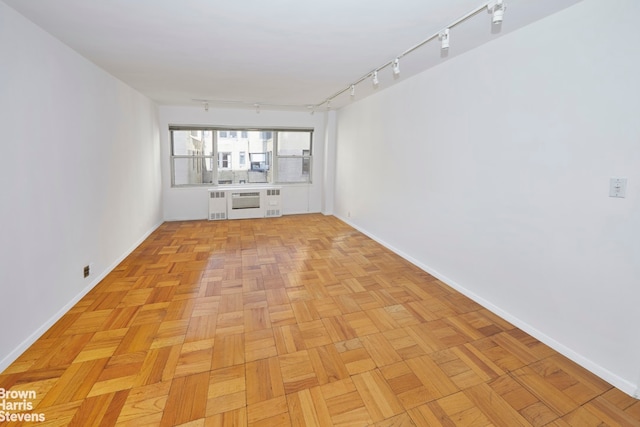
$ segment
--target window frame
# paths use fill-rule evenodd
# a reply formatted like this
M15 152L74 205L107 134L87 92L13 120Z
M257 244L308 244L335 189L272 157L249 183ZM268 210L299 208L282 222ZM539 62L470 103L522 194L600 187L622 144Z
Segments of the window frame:
M170 129L170 134L169 139L170 141L171 174L171 186L176 188L200 186L211 186L212 183L190 184L176 184L175 181L176 160L186 160L198 165L206 164L208 160L212 169L211 171L212 181L217 173L217 164L216 149L215 145L216 143L214 133L212 136L213 141L212 154L210 155L201 155L175 154L175 147L173 131L174 130L189 132L198 131L204 132L212 130L208 127L196 126L191 126L178 129Z
M208 126L196 125L192 126L184 125L169 125L169 131L171 182L171 188L216 187L252 185L251 183L225 184L219 184L219 169L218 132L226 132L226 139L233 131L242 138L249 132L253 131L273 134L273 146L271 156L267 152L266 160L273 171L271 182L265 183L272 185L288 185L313 184L313 164L314 128L276 127ZM174 155L174 131L212 131L213 149L212 155ZM175 164L177 159L187 159L199 162L203 164L208 161L213 167L211 183L198 183L176 184L176 169ZM278 155L278 136L279 132L309 132L309 154L299 155ZM278 175L278 159L290 159L297 158L302 160L303 169L302 176L308 176L308 180L298 181L280 181ZM229 155L229 167L222 170L233 170L232 157L232 152L223 151ZM251 168L250 152L246 152L247 162ZM304 172L307 165L308 171Z

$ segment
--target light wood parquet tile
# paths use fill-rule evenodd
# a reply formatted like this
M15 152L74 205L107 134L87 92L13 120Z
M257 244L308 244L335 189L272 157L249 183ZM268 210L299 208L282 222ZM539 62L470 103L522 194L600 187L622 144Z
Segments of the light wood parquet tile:
M361 426L640 426L640 401L630 397L335 218L316 214L256 220L170 222L161 226L0 375L0 388L35 392L30 412L46 414L45 426L65 426Z
M288 406L286 396L282 395L281 396L255 403L247 405L247 413L249 424L254 425L265 420L277 418L284 418L284 416L288 414Z

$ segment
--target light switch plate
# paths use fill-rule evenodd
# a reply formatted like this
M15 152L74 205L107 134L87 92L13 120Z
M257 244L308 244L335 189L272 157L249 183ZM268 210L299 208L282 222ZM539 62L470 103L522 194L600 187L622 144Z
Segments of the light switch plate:
M627 179L625 178L610 178L610 191L609 196L611 197L622 198L626 197L626 193Z

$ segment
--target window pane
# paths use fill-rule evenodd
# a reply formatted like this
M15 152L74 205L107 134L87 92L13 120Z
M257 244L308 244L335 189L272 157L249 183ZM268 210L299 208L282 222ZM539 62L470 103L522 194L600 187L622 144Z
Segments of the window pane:
M278 132L278 156L298 156L310 153L311 147L311 132Z
M273 137L272 132L252 131L229 131L229 134L234 134L236 138L218 138L218 184L225 184L262 183L271 182L272 171L271 164L273 149Z
M302 182L310 182L310 158L285 157L285 158L278 158L278 181L283 183Z
M213 158L195 158L174 158L174 185L208 184L213 184Z
M208 156L213 156L213 131L191 130L189 131L172 131L173 141L173 155Z

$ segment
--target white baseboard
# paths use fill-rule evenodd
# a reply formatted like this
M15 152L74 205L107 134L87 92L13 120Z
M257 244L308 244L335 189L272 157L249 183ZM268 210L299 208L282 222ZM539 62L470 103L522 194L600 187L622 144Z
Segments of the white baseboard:
M91 290L101 281L121 262L160 226L165 221L161 221L151 228L151 230L146 233L124 254L97 276L84 288L48 320L36 330L16 348L12 350L9 354L0 361L0 373L8 367L50 328Z
M284 212L283 211L282 216L299 215L305 215L319 213L321 212L311 211L287 211L289 212Z
M636 399L640 399L640 384L635 384L622 378L571 349L504 310L445 276L434 269L389 244L383 240L354 224L347 218L336 215L336 217L416 266L482 306L535 338L612 385Z
M191 221L209 220L208 217L200 218L186 218L179 217L181 218L175 217L177 218L166 218L165 221L168 222ZM282 216L294 215L311 214L316 213L320 213L322 212L310 211L288 211L282 213ZM228 220L235 220L230 218L225 219ZM265 216L260 218L270 218ZM259 217L254 219L260 219Z

